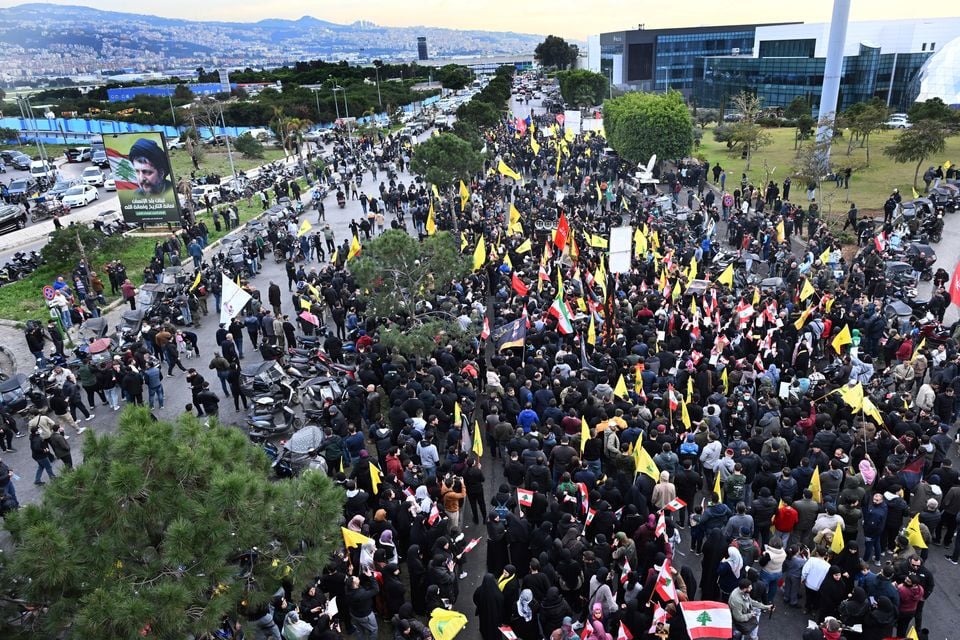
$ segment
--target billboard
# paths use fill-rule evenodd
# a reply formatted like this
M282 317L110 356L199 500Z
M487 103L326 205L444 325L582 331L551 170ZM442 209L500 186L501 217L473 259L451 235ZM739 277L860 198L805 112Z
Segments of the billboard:
M164 137L160 131L111 135L105 135L103 139L116 185L122 213L125 221L131 223L152 225L170 223L178 224L180 220L179 202L175 189L175 181Z

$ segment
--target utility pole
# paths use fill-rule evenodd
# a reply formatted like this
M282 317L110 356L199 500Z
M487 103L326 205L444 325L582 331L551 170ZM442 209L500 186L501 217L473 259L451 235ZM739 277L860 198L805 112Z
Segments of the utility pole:
M224 138L227 150L229 162L230 163L232 178L234 179L238 176L235 167L228 133L226 127L224 114L221 103L217 102L218 107L220 111L221 121L223 125Z
M170 107L173 125L174 126L176 126L176 117L174 107L172 103L172 93L168 95L168 99Z

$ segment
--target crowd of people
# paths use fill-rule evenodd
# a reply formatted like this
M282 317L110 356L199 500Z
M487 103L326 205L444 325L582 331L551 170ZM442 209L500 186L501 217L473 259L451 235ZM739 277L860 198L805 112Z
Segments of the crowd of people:
M887 320L881 269L866 260L850 265L810 193L803 203L790 201L789 185L741 186L735 199L718 180L726 172L705 166L663 175L663 192L675 193L674 183L705 194L669 204L630 182L631 166L606 153L602 134L569 135L547 117L530 122L505 121L483 134L493 158L461 191L434 194L424 185L405 187L391 175L380 176L379 198L357 193L378 232L386 225L406 231L404 213L417 217L416 233L427 235L425 213L433 203L438 228L461 233L465 261L482 240L487 249L470 274L432 292L445 297L441 307L478 338L473 349L440 340L429 357L415 358L377 342L381 319L368 316L345 257L350 241L325 248L340 259L326 264L323 242L284 245L292 307L337 319L336 343L358 334L356 376L342 399L330 401L320 420L328 473L344 490L344 545L313 584L283 586L267 607L247 613L256 638L333 638L349 633L373 640L387 624L396 638L447 640L428 622L446 610L465 614L484 640L688 638L687 603L720 602L727 606L734 638L758 638L762 614L797 606L816 622L802 638L881 640L921 628L935 585L929 554L939 544L954 565L960 560L960 474L954 467L952 426L960 406L960 358L954 337L924 340L921 318ZM143 384L163 407L160 365L147 348L92 374L108 397L143 402ZM63 461L63 425L78 402L80 381L66 396L66 411L30 427L39 483L52 453ZM241 317L218 332L218 350L210 364L228 396L248 325ZM267 303L250 323L270 341L295 341L280 313L283 292L272 282ZM630 270L612 274L602 232L621 223L634 226ZM381 161L407 162L409 149L392 137L340 146L343 156L376 150ZM461 593L467 558L484 550L483 575L472 593ZM502 349L487 327L520 323L522 342ZM761 275L780 275L783 284L761 289ZM313 258L322 263L306 275L295 262ZM196 396L194 406L212 416L218 409ZM838 281L835 267L843 262L849 277ZM865 251L883 266L880 246ZM504 165L524 179L505 178ZM179 360L168 357L168 376ZM355 223L353 236L369 233Z

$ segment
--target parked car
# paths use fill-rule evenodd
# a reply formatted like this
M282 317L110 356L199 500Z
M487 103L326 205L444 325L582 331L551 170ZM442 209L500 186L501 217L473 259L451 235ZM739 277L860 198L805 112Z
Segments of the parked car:
M105 167L109 166L109 160L107 155L104 150L95 150L92 155L92 163L99 167Z
M204 196L207 196L212 204L217 204L220 200L220 189L219 185L197 185L192 188L191 193L191 199L196 204L202 204L204 201Z
M35 193L38 189L37 181L32 178L26 177L13 180L8 186L8 192L11 197L18 197L22 195L30 196Z
M25 171L29 170L32 163L33 162L31 157L21 153L15 153L9 162L15 169Z
M82 179L86 184L96 186L103 186L105 178L103 173L99 167L94 166L85 168L81 176Z
M76 148L70 148L66 150L65 155L68 162L75 163L89 161L92 159L92 151L90 147L80 147Z
M21 155L21 152L17 150L0 150L0 159L5 163L11 163L13 158L17 155Z
M24 228L27 223L27 216L21 207L14 205L8 205L4 206L0 206L0 233L5 233L15 230Z
M32 161L30 165L30 173L33 178L39 181L46 181L47 184L51 184L56 181L57 173L56 167L52 162L36 161Z
M99 195L98 190L94 186L87 184L73 186L65 193L62 199L63 204L71 208L84 206L98 199Z
M68 180L60 179L45 194L49 197L58 198L62 197L64 193L72 187L82 183L82 181L78 179L72 179Z
M178 149L184 148L186 143L184 139L180 138L169 140L166 141L166 145L169 150Z
M912 127L912 125L905 115L894 114L888 121L884 123L886 127L896 129L904 129Z

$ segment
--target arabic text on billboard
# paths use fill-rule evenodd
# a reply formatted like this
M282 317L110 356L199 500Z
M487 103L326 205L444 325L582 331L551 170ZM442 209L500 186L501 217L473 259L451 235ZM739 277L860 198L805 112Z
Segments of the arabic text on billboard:
M144 132L104 136L104 144L115 180L122 213L125 221L136 224L163 224L167 222L178 223L180 219L177 194L174 187L175 181L163 134L159 132Z

